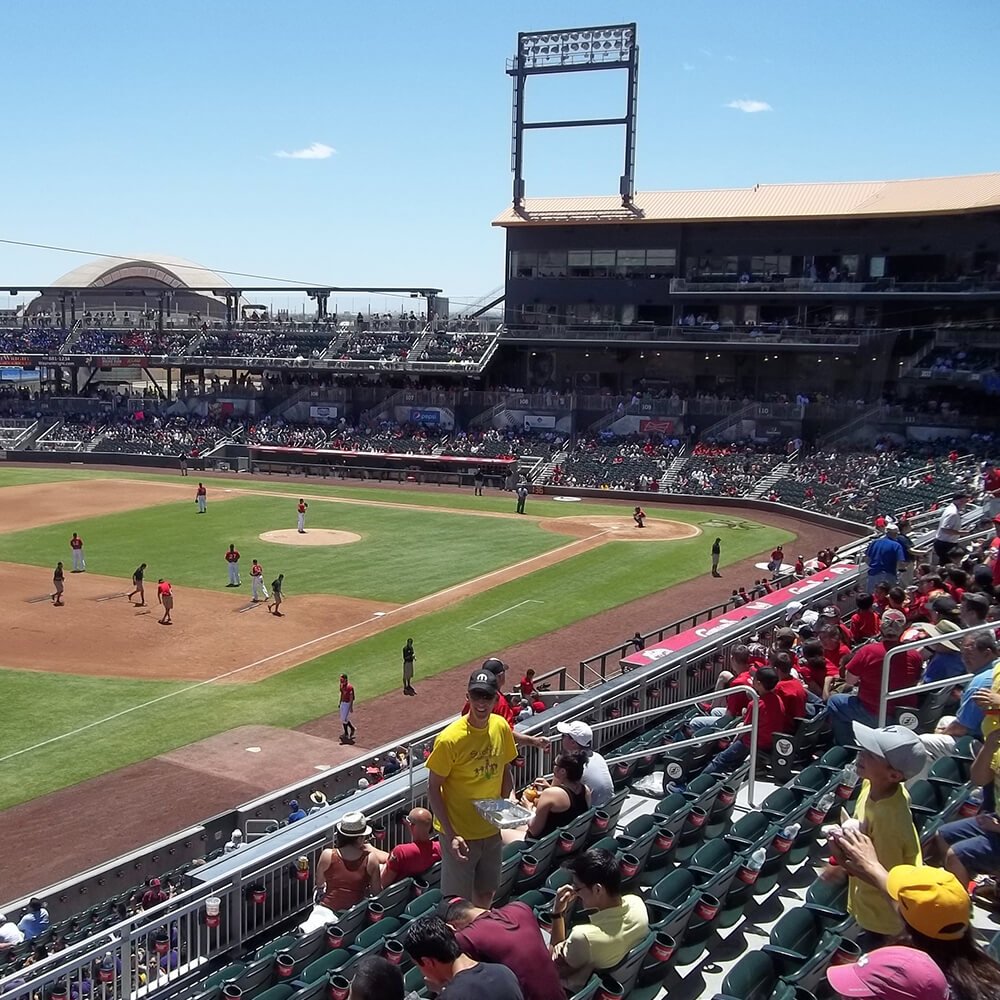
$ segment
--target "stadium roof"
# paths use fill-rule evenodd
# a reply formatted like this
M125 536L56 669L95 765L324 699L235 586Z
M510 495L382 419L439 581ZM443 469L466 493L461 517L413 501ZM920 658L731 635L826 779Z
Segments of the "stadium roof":
M230 287L230 282L215 272L183 258L158 254L137 256L133 258L113 257L96 258L76 268L54 281L50 287L98 288L105 287L121 281L128 281L132 283L154 282L175 288L217 286L221 289Z
M778 184L759 184L749 188L637 192L632 207L623 207L618 195L526 199L523 210L508 207L492 224L501 227L536 225L652 223L711 221L736 221L873 217L968 213L1000 208L1000 172L960 176L888 181Z

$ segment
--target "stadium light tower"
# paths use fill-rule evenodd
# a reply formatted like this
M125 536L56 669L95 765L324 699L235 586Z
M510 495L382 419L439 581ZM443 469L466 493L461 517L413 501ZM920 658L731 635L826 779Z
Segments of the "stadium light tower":
M507 64L507 72L513 79L512 147L513 203L516 211L524 207L523 144L525 130L606 126L625 126L624 170L619 181L619 191L624 206L631 207L634 193L634 175L638 70L638 52L635 22L626 24L519 33L516 54ZM628 75L625 111L623 117L527 122L523 119L526 82L530 76L601 70L626 70Z

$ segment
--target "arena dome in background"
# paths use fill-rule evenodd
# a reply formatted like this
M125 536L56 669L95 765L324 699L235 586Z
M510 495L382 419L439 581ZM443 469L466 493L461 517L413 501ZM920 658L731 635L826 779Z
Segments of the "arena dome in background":
M50 289L69 288L86 290L77 294L76 313L113 310L120 313L154 307L157 303L155 297L146 303L132 290L139 287L164 289L172 293L172 311L219 318L225 316L225 297L208 292L191 292L186 289L208 287L221 290L233 287L228 280L216 272L184 258L162 254L145 254L132 257L105 257L95 258L62 275L51 283ZM28 306L28 314L53 312L59 308L59 296L56 292L37 296Z

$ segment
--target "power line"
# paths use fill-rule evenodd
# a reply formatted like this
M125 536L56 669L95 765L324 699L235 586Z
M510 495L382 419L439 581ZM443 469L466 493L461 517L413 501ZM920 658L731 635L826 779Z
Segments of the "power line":
M40 243L0 238L0 244L53 251L120 261L129 261L137 259L132 256L102 253L100 252ZM324 283L230 270L211 268L201 265L195 265L192 269L212 274L255 279L260 281L279 282L301 286L311 286L317 288L325 288L329 286ZM402 299L407 299L411 297L400 293L379 292L374 294ZM169 269L177 265L152 259L148 262Z

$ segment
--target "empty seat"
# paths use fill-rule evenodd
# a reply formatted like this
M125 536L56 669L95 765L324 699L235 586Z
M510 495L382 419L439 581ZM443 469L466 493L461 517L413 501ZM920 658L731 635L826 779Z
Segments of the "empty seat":
M825 972L837 950L840 937L829 930L820 914L806 907L799 907L785 913L772 928L768 945L764 949L773 959L782 979L812 991L825 977Z
M343 948L333 950L309 965L300 973L299 978L303 983L310 983L323 979L333 972L343 969L356 955Z

